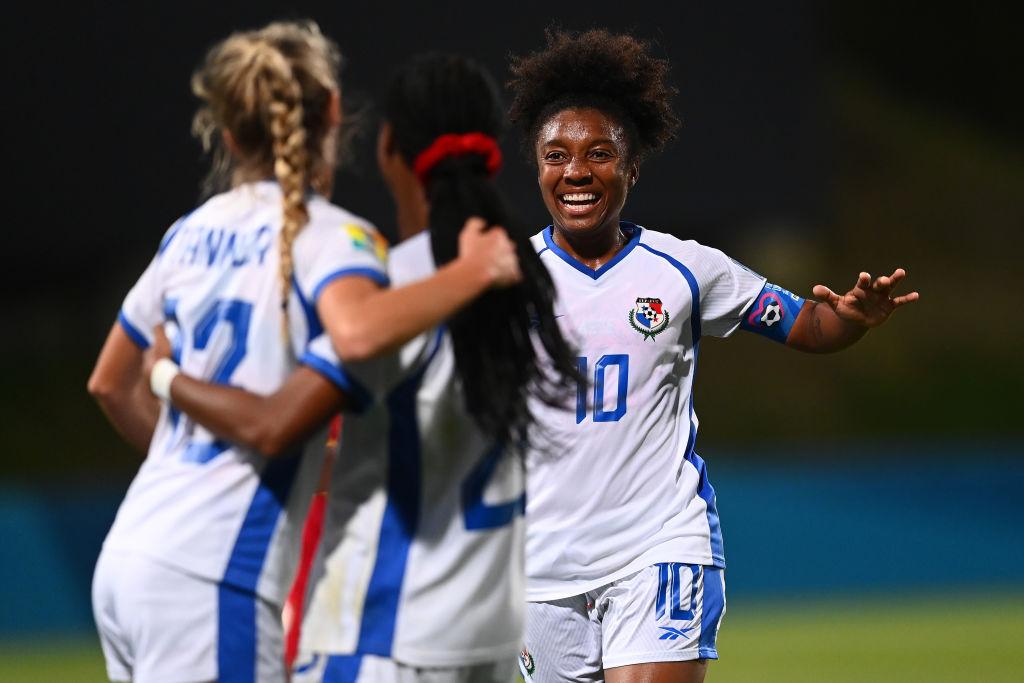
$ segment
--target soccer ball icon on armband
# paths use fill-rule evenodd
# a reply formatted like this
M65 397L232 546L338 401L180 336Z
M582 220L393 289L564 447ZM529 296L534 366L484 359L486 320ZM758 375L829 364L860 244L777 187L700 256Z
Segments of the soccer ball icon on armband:
M778 301L774 301L766 304L764 312L760 319L760 320L766 327L770 327L781 320L783 316L781 305Z

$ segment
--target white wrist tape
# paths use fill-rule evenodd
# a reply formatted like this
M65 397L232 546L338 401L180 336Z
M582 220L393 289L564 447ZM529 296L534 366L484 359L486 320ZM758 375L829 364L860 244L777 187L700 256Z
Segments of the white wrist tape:
M165 402L170 402L170 387L174 377L178 375L180 371L179 366L171 360L167 358L161 358L153 366L150 377L150 386L153 393Z

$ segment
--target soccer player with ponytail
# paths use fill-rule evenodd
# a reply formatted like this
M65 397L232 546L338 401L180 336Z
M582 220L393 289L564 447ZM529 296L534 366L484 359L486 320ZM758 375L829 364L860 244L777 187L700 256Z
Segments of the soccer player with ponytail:
M296 381L310 395L334 402L353 386L331 349L319 354L313 343L325 330L350 359L367 359L396 348L446 318L489 287L512 284L519 279L516 249L502 230L474 224L460 234L460 254L432 277L400 289L387 289L386 244L370 223L329 202L341 115L338 50L313 24L273 23L259 30L236 33L214 47L193 77L193 90L203 103L194 120L194 129L215 158L207 188L216 194L169 228L148 268L128 294L89 379L89 389L117 429L147 455L121 505L97 563L93 587L93 607L110 678L117 681L284 681L281 607L294 571L302 521L318 476L328 413L302 414L304 439L287 449L269 448L277 458L220 438L172 406L154 399L148 388L165 400L178 372L264 394ZM173 340L172 356L143 371L143 351L159 339L152 330L164 325Z
M415 58L397 72L389 87L378 143L378 164L396 203L400 243L390 251L389 274L394 287L419 280L452 262L459 247L461 225L470 215L505 226L516 246L523 278L518 285L485 293L441 326L414 339L389 358L342 364L353 389L344 400L362 399L363 413L346 417L329 495L321 549L313 570L315 580L302 630L302 648L292 678L298 683L310 681L512 681L521 639L524 606L522 558L524 485L520 454L533 421L532 404L560 405L574 398L578 381L575 356L554 321L552 281L530 244L528 232L507 213L493 179L502 160L496 139L502 129L503 113L493 80L479 65L457 56L430 54ZM301 432L296 412L323 413L335 405L322 404L290 379L280 391L261 397L180 375L170 384L171 403L231 440L288 442ZM314 341L314 350L324 358L330 355L328 338Z

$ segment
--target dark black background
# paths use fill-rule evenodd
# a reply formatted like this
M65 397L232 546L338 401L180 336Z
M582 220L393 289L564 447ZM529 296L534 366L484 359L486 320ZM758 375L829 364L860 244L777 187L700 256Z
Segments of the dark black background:
M890 112L914 111L909 130L936 129L929 144L941 149L946 131L969 130L972 143L1010 170L997 177L1022 188L1022 42L1007 3L979 2L947 10L931 3L837 2L824 4L801 0L664 3L599 1L582 3L139 3L19 4L5 16L4 166L7 185L2 275L4 434L16 471L34 476L53 445L67 463L100 461L106 452L124 452L84 392L84 381L122 297L146 264L166 226L195 205L206 165L188 129L196 103L189 90L189 77L208 47L231 32L282 18L312 18L339 44L346 60L343 78L344 98L366 104L381 94L391 70L414 53L432 48L474 55L504 82L508 56L542 47L544 27L625 29L653 42L655 53L671 61L683 129L664 154L645 163L624 217L648 226L733 249L759 270L769 269L749 242L764 231L831 252L844 270L796 271L843 286L857 273L842 260L872 261L892 233L872 234L871 247L859 254L860 235L842 233L856 209L842 198L892 165L884 144L859 156L859 111L846 105L866 91L890 104ZM390 203L373 167L372 144L376 122L369 109L353 162L339 175L333 200L393 233ZM514 206L540 228L546 219L530 168L511 134L503 141L508 161L499 178ZM900 264L927 269L932 234L913 225L892 244ZM912 180L930 169L927 155L902 162L908 192L935 192L934 186L914 189ZM868 139L899 139L897 113L871 123ZM923 347L933 317L908 312L903 330L917 329ZM958 142L951 165L970 177L973 153ZM935 429L936 421L923 418L915 427L895 433L912 437ZM852 428L851 434L892 434L869 422ZM981 428L1001 433L1020 430L980 418ZM902 211L883 202L872 218ZM956 206L974 206L970 188ZM956 235L944 235L944 249L955 249ZM1002 351L985 361L999 368ZM1024 214L1019 201L1008 224ZM125 458L114 469L130 469Z

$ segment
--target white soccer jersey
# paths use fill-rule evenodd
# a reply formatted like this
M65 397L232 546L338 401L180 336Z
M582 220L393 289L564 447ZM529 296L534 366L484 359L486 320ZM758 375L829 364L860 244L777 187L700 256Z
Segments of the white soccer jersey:
M701 335L728 336L737 328L744 313L765 285L765 280L717 250L623 222L622 227L631 239L613 259L595 271L577 261L553 242L550 226L531 239L557 285L556 317L568 339L579 351L578 367L589 383L579 390L574 411L537 405L540 447L528 457L527 552L528 599L538 602L579 595L658 562L680 562L724 567L724 555L714 493L703 460L693 451L698 422L693 410L693 383Z
M172 226L148 268L125 299L119 320L130 337L143 348L149 346L154 326L167 322L175 358L184 373L203 380L234 385L262 395L275 391L296 365L296 357L347 389L337 365L307 349L310 339L322 332L314 305L325 284L348 274L366 275L386 285L386 244L369 223L312 194L308 201L310 219L293 244L294 274L289 312L291 352L283 340L278 240L281 224L281 194L276 182L248 183L211 199ZM179 569L281 603L291 583L304 515L318 478L326 430L311 437L298 456L267 460L257 453L217 439L185 415L164 406L146 458L129 489L103 547L142 554Z
M365 414L345 421L329 496L320 555L314 565L314 587L302 631L302 652L296 672L315 655L333 657L340 671L359 655L387 656L405 665L427 667L462 666L514 657L520 645L525 601L522 552L524 489L522 463L517 456L496 450L471 422L458 389L450 336L441 328L424 334L403 347L397 355L366 363L344 364L349 377L373 403ZM434 269L428 233L422 233L393 248L389 260L389 275L396 286L429 276ZM323 338L316 343L322 355L330 353Z

